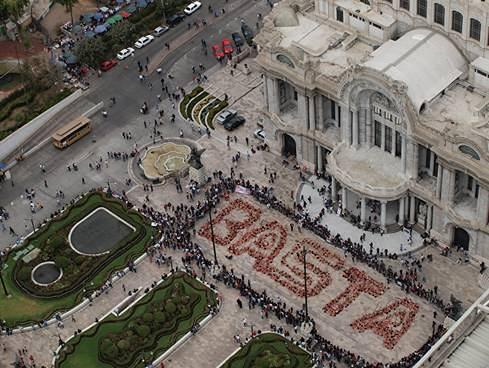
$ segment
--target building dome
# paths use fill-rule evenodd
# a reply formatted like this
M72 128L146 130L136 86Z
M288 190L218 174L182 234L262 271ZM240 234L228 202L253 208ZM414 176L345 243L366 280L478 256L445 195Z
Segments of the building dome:
M300 24L299 23L296 12L289 6L279 6L276 11L276 14L274 18L274 25L277 27L292 27L297 26Z

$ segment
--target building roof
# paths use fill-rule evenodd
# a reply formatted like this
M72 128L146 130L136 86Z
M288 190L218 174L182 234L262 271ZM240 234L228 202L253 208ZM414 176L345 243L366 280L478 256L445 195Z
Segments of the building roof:
M471 332L457 348L453 354L447 359L443 365L444 368L488 368L489 350L489 316L486 316L484 320Z
M372 53L369 60L362 65L370 67L406 84L408 88L408 95L418 111L424 103L430 101L464 73L467 69L467 61L463 55L447 37L430 29L416 29L408 32L396 41L389 40Z
M485 58L481 57L477 57L471 64L472 66L480 70L487 72L489 72L489 60Z

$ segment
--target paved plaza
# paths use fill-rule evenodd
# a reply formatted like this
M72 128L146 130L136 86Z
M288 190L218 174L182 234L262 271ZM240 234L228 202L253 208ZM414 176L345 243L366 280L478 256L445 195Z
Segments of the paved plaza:
M419 348L431 336L434 306L423 299L406 293L397 285L389 282L379 273L353 259L310 232L295 226L291 229L291 220L246 195L233 194L215 209L213 215L242 224L230 237L228 226L219 220L214 230L218 239L217 256L221 264L250 280L253 287L297 309L303 308L303 285L300 256L303 246L307 248L310 271L309 312L316 322L318 331L339 346L373 361L389 362L397 360ZM204 200L203 189L192 199L188 196L188 178L182 179L183 193L177 192L173 179L157 185L150 192L143 187L149 184L138 175L135 161L107 159L107 151L126 152L152 143L154 138L142 122L151 118L140 115L128 126L115 127L87 149L74 146L61 155L55 154L53 147L44 147L36 156L18 165L39 175L36 187L36 212L31 214L21 179L12 188L9 183L2 183L0 204L8 209L13 219L12 224L19 236L10 236L7 231L0 233L1 244L11 244L30 231L30 217L37 223L76 195L93 187L105 186L108 181L115 192L126 191L129 200L137 206L148 205L162 212L167 203L192 205ZM282 157L276 152L266 116L261 113L263 106L263 85L260 75L254 72L247 74L238 68L233 74L230 67L218 65L208 72L209 81L203 84L205 88L227 91L232 106L248 120L244 126L230 133L218 125L208 138L177 115L175 126L166 121L159 129L174 137L182 126L186 138L195 139L205 150L201 158L208 176L219 169L227 176L232 168L250 182L273 187L276 197L290 206L302 195L312 198L309 214L315 217L322 208L323 199L316 190L321 183L313 176L302 182L291 161L284 165ZM56 324L29 332L0 337L0 367L9 367L19 349L26 348L35 360L37 367L50 365L60 337L66 341L78 328L82 329L107 313L128 295L122 289L146 288L170 270L167 266L158 266L147 258L137 266L137 273L130 272L85 308L63 321L63 327ZM164 361L165 368L215 368L238 347L233 337L239 334L243 339L251 334L251 328L266 330L272 324L284 324L273 317L266 319L258 309L239 308L236 302L239 292L218 282L218 292L222 302L221 310L206 326ZM478 268L469 264L458 264L455 259L441 256L435 247L422 247L421 238L415 232L412 245L408 247L405 233L381 234L366 233L365 245L373 242L375 246L396 253L414 252L397 260L385 260L397 271L405 267L400 261L433 255L433 262L424 262L418 277L430 288L436 285L442 298L447 301L452 293L466 307L483 293L478 283ZM399 315L402 332L397 331L396 338L388 339L364 327L374 312L391 313L383 309L394 304ZM334 214L327 214L321 220L331 231L358 242L362 231ZM197 223L195 242L199 244L208 258L212 259L212 246L207 231L207 218ZM263 125L272 151L256 150L260 142L252 134L259 124ZM365 288L357 294L351 292L356 280L365 280ZM103 164L101 171L89 170L88 163L97 162L101 156ZM166 251L181 268L181 252ZM80 172L67 172L66 164L78 163ZM39 163L48 163L48 174L44 176L39 173ZM172 102L165 100L160 105L167 111L172 111ZM133 138L129 141L122 138L121 133L130 130ZM58 202L55 193L61 189L66 196ZM444 324L444 317L438 309L437 324ZM239 164L233 163L232 156L240 152ZM47 187L41 185L45 176L49 183ZM20 167L12 171L21 177ZM301 337L289 328L293 338ZM233 136L228 147L227 135ZM190 90L195 84L189 84L185 89ZM133 181L127 186L126 178Z

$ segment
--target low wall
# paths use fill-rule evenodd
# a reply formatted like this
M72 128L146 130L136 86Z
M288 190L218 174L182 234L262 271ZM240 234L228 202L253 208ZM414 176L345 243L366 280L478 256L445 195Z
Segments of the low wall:
M6 159L22 146L27 141L49 122L52 118L66 107L82 96L82 90L78 89L73 93L32 120L1 141L0 142L0 162Z

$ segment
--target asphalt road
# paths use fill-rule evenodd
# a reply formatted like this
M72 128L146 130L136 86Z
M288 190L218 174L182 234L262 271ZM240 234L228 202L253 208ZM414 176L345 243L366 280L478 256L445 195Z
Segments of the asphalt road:
M11 218L6 224L14 229L21 236L31 231L30 218L37 224L56 209L56 191L63 190L67 201L77 194L93 187L105 185L109 181L114 190L130 190L124 183L128 175L127 162L111 161L109 166L101 171L88 170L88 162L94 163L102 157L105 161L107 151L129 152L136 144L141 145L150 142L150 129L143 129L143 122L148 116L140 115L139 108L145 100L153 110L157 100L155 96L161 92L160 76L155 72L149 76L144 84L138 81L137 61L145 62L147 56L151 61L164 47L165 42L172 43L188 31L187 22L205 18L209 21L214 16L208 13L206 2L200 10L141 50L137 50L135 57L126 59L113 69L99 78L93 77L90 88L79 105L85 106L103 101L108 105L110 97L114 96L118 102L113 108L107 108L109 115L105 120L100 113L92 118L93 130L90 136L86 137L67 149L60 151L48 144L30 157L19 163L11 170L14 186L9 182L0 183L0 204L10 212ZM174 87L187 85L192 79L192 66L198 66L200 62L208 69L219 67L210 50L212 44L219 43L223 37L230 37L231 33L240 31L241 18L255 30L258 12L264 15L269 12L270 8L265 0L218 0L210 2L214 8L226 7L226 13L204 28L188 42L174 49L160 64L165 76L170 72L175 78L171 83ZM163 136L178 136L180 129L184 130L186 138L197 138L198 134L192 131L189 125L178 120L177 110L171 112L171 102L164 101L166 119L174 112L177 116L177 124L166 123L161 128ZM34 202L44 206L34 214L30 213L29 202L25 197L25 188L34 189L37 194ZM6 231L0 233L0 250L10 245L17 239ZM67 173L66 166L74 162L80 165L80 171L76 173ZM122 131L131 131L135 139L125 142L121 137ZM208 57L203 54L200 39L205 39L208 46ZM52 132L46 131L40 133L34 140L39 141ZM42 163L46 165L47 173L42 173L38 166ZM84 186L81 182L82 177L87 181ZM149 89L149 83L153 83L153 89ZM44 184L45 179L48 183L48 188Z

